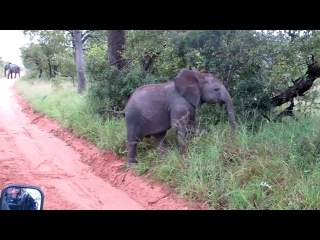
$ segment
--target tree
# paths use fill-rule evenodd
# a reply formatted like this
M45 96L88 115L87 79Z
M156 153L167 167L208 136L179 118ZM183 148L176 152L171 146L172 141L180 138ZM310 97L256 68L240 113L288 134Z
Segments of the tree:
M43 71L43 65L44 57L45 57L39 44L32 43L28 45L20 48L21 53L22 57L23 65L27 68L35 72L35 73L38 72L38 78L41 78Z
M65 31L59 30L23 30L24 34L27 35L32 39L37 38L37 43L40 48L40 53L41 51L40 57L41 61L37 63L40 69L44 70L47 75L48 79L55 78L58 73L60 67L60 63L57 61L55 56L58 54L64 53L66 50L67 43L66 45Z
M122 69L125 65L125 61L122 56L122 52L124 51L126 41L125 30L107 30L108 51L108 56L109 64L112 65L116 66L118 69Z
M84 46L88 40L88 39L92 38L96 40L99 31L89 30L68 30L67 32L70 34L71 38L72 47L74 50L74 57L76 65L77 78L78 82L78 93L82 93L86 88L86 81L84 63Z
M0 57L0 68L3 69L5 64L4 63L4 62L1 56Z
M306 62L307 68L305 75L296 79L296 80L292 81L293 85L289 87L279 94L265 101L260 105L255 106L257 109L264 108L265 105L270 106L270 108L278 107L285 103L290 102L290 106L286 108L276 116L274 120L278 119L285 116L289 116L294 117L293 109L295 105L294 104L294 98L300 96L304 96L305 92L307 92L313 85L315 80L320 77L320 67L319 63L315 58L313 54L311 54L311 57L307 58ZM264 115L270 122L270 118L265 114Z
M87 39L92 36L92 30L69 30L65 31L49 30L23 30L24 34L29 36L32 39L38 38L37 39L42 50L42 52L46 57L46 59L43 59L41 66L45 69L49 78L55 77L60 70L64 69L63 75L70 75L73 79L73 72L70 68L72 66L67 58L71 48L73 53L77 76L78 84L78 92L81 93L86 89L86 82L84 66L84 59L83 46ZM61 68L61 64L66 64L64 63L68 63L68 68ZM60 36L60 39L56 38ZM62 45L63 49L60 49ZM65 61L60 61L63 59ZM66 34L69 33L70 35Z
M86 88L86 81L84 69L84 64L83 45L83 41L85 41L82 37L82 30L73 30L72 37L73 35L73 40L75 51L75 58L78 83L78 93L82 93ZM90 35L85 35L88 36Z

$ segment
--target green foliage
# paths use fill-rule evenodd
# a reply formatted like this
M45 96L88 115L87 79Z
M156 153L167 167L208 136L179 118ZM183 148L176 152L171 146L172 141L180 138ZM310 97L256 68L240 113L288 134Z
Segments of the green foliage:
M84 43L84 50L87 51L91 49L92 47L99 46L106 46L107 44L107 37L106 30L90 30L90 35Z
M147 71L156 75L158 79L162 82L167 81L177 74L180 70L181 62L180 64L181 59L175 54L173 49L177 47L170 43L171 39L179 36L184 31L170 30L131 30L127 31L127 35L126 48L123 54L125 58L132 60L132 64L142 69L145 69L146 63L150 63L148 70ZM154 57L152 61L150 62L149 59L150 55Z
M269 88L267 79L263 75L261 71L259 66L248 65L243 68L236 84L233 99L234 108L238 121L243 123L253 130L259 128L262 122L267 120L261 116L264 114L269 116L271 113L271 106L268 100L270 98L271 92L270 88ZM259 106L259 111L256 110Z
M216 30L195 30L191 31L188 31L175 38L173 38L171 44L175 45L174 49L177 56L181 58L182 68L190 65L204 71L213 71L221 80L225 81L226 87L233 86L232 82L236 80L238 70L246 64L254 61L251 55L255 45L257 45L259 39L253 37L254 31Z
M287 31L219 30L126 30L126 44L123 57L129 61L130 68L122 73L110 69L107 63L107 39L105 30L88 30L90 37L86 40L84 45L86 65L86 73L92 86L90 93L90 98L96 96L97 105L108 105L114 108L122 108L126 100L136 87L147 82L163 82L171 79L184 67L193 66L203 71L208 71L212 72L223 81L233 98L238 119L247 121L249 116L256 115L255 110L258 103L263 112L271 112L270 106L266 105L266 100L280 93L291 84L291 81L302 75L306 68L305 59L311 53L318 54L320 47L320 36L319 31L291 31L294 37L290 37ZM42 68L49 78L56 72L63 76L68 76L74 81L76 75L69 31L25 30L25 34L37 39L39 43L28 46L22 49L22 53L24 64L28 69L30 74L35 75ZM299 111L310 114L319 105L316 101L318 93L309 91L300 102ZM123 84L127 73L132 82ZM120 96L114 99L112 92ZM152 78L158 80L142 80L145 78ZM105 87L104 79L109 86ZM98 62L94 62L98 55ZM132 68L132 74L128 73ZM209 115L214 116L213 112Z
M67 61L61 56L66 56L67 52L67 44L65 36L65 32L61 30L39 30L35 31L31 30L24 31L25 35L29 35L31 39L36 37L38 43L33 43L28 44L20 49L24 66L32 72L39 72L39 76L42 70L46 75L48 79L54 78L58 72L58 69Z
M58 70L59 75L65 77L69 77L74 81L76 77L76 68L73 54L67 53L69 52L63 52L65 53L60 53L55 55L53 60L60 63L60 66Z
M96 47L89 50L86 60L86 70L88 77L88 92L87 94L88 100L92 106L96 110L107 107L107 108L122 109L124 108L126 102L134 90L141 85L149 83L153 83L157 81L156 77L143 71L139 68L134 66L123 70L119 70L113 66L108 66L106 63L106 51L99 51L100 47Z
M4 69L5 63L0 55L0 68L3 69Z
M42 63L44 60L44 56L41 50L41 48L39 44L32 43L28 46L25 46L20 48L22 59L23 64L26 68L27 69L33 72L38 72L38 76L39 74L39 72L42 68Z

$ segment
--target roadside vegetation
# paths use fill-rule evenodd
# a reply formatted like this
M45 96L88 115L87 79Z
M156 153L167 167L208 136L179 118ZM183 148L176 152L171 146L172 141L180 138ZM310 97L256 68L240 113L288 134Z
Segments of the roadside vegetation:
M179 72L180 68L192 66L204 71L213 71L225 84L233 97L238 125L234 136L229 134L224 108L218 105L204 105L198 111L197 119L205 130L197 133L190 143L188 156L182 157L178 152L173 132L169 131L167 136L169 143L167 155L159 155L156 151L153 139L144 139L138 150L138 165L132 169L142 176L168 184L172 190L198 201L205 202L214 209L320 209L320 125L318 75L313 80L311 86L302 94L294 97L293 117L283 114L290 104L289 100L279 105L271 105L269 99L279 96L299 84L309 83L305 74L309 67L305 62L312 53L312 66L317 66L317 55L319 51L320 35L318 31L291 31L283 32L229 31L151 31L133 30L124 32L126 36L121 55L111 57L113 35L107 31L91 31L89 37L82 31L83 46L84 88L79 90L79 67L82 63L78 59L74 42L74 32L52 31L24 31L31 36L38 36L38 43L34 43L21 49L27 75L16 81L15 87L30 103L35 110L43 113L95 144L102 150L111 150L119 156L126 157L126 130L123 115L101 114L100 110L106 108L119 110L123 108L128 98L135 88L143 84L168 81Z

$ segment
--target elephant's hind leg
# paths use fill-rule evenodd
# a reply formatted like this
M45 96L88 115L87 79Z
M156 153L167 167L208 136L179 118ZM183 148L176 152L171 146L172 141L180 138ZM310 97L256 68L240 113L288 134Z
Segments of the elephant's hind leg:
M164 154L166 153L166 149L165 149L164 145L166 141L165 137L166 135L166 131L156 134L152 135L154 136L157 147L157 149L160 154Z
M127 160L129 164L137 163L136 157L136 153L138 141L128 141L127 146L128 150L127 159L129 160Z
M137 163L136 156L137 151L137 147L138 143L142 141L143 137L143 134L136 130L136 128L131 126L128 126L127 129L127 148L128 152L127 157L128 164L132 164Z

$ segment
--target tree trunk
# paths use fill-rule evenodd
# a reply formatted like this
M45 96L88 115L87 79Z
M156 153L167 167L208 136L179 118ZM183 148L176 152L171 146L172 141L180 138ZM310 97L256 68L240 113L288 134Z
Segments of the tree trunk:
M48 78L51 79L52 77L52 72L51 63L49 59L48 60Z
M58 70L59 66L57 65L53 65L53 77L54 79L57 75L58 74Z
M125 47L126 38L125 35L125 30L107 30L108 48L108 56L109 64L112 65L116 66L118 69L122 69L125 63L125 62L121 55Z
M43 70L42 68L41 61L39 59L35 59L34 62L37 67L36 67L39 72L39 78L41 78Z
M73 40L75 48L76 67L78 83L78 93L82 93L86 88L86 82L84 68L84 62L83 49L81 32L83 31L79 30L74 30L73 33Z

